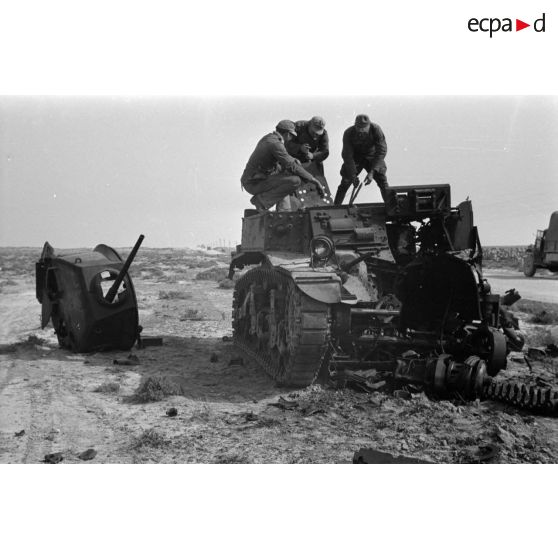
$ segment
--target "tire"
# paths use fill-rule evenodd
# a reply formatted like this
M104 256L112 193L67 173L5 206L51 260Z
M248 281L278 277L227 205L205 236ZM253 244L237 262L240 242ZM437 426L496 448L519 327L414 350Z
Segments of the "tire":
M524 255L523 264L523 272L526 277L534 277L536 270L533 253Z

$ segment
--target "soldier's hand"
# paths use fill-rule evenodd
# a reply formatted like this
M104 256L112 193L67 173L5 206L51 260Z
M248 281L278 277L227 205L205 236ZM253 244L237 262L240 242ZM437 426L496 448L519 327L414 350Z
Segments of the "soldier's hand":
M300 146L300 152L306 155L307 154L309 153L310 149L310 145L308 144L304 144Z
M372 172L368 173L365 179L364 183L365 185L369 185L372 181L373 177L373 172L371 171Z
M313 160L314 156L312 152L308 151L306 155L308 160Z
M314 183L316 187L316 189L321 198L322 197L323 197L325 193L325 191L321 183L316 179L315 178L313 183Z

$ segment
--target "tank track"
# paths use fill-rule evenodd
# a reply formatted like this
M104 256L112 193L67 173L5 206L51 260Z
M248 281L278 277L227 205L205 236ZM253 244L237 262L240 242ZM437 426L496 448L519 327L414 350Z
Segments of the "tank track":
M551 388L543 388L535 386L529 386L520 382L509 382L511 381L500 382L490 377L484 387L483 397L486 399L503 402L514 406L523 409L537 413L558 416L558 391Z
M329 342L330 318L330 309L328 305L312 299L300 291L293 280L286 271L276 268L262 266L249 271L237 282L233 297L233 341L237 347L254 359L279 385L287 385L295 387L304 387L310 385L316 378L322 366ZM250 289L254 294L251 301ZM254 305L246 312L250 304Z

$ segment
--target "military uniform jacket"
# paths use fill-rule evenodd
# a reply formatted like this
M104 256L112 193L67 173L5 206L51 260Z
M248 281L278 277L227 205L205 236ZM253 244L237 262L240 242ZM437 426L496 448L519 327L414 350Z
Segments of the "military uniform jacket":
M343 142L342 157L345 165L350 175L356 175L356 163L361 163L365 161L370 162L372 168L375 168L378 164L383 161L387 153L387 146L384 134L381 127L371 122L369 132L365 137L360 137L355 126L348 127L343 135Z
M241 178L242 183L249 180L265 179L269 175L276 174L282 170L287 171L309 181L313 181L313 176L304 169L286 150L282 136L275 131L261 138L249 159L245 169Z
M289 142L286 146L288 153L302 162L306 162L310 160L305 153L301 151L301 146L307 143L310 147L310 151L313 155L313 161L318 162L324 161L329 155L329 139L327 130L324 130L323 134L314 139L308 130L309 126L309 121L302 120L295 123L297 137Z

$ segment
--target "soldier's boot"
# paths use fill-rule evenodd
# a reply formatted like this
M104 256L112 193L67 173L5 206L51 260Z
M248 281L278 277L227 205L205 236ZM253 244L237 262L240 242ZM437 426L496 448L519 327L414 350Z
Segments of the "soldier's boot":
M290 196L285 196L284 198L279 201L276 205L276 211L291 211L291 201Z
M250 200L251 203L255 206L259 213L263 213L267 212L267 209L260 199L259 195L254 195Z

